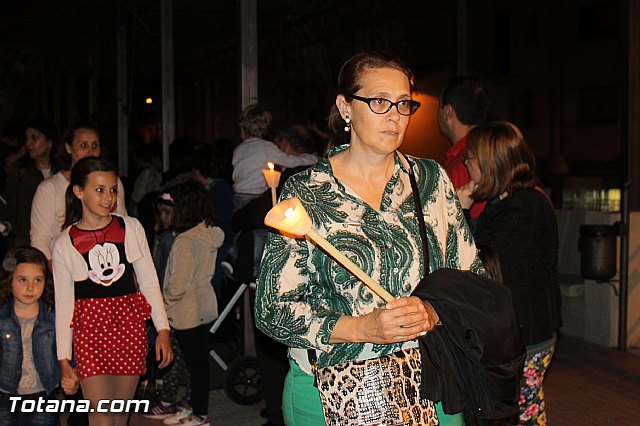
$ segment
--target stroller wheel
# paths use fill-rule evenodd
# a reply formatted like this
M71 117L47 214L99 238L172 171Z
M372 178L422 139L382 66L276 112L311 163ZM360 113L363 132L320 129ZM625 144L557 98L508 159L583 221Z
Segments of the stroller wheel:
M257 358L249 356L244 356L235 360L230 364L225 376L225 392L231 400L240 405L251 405L256 403L262 399L262 393L261 388L262 380Z

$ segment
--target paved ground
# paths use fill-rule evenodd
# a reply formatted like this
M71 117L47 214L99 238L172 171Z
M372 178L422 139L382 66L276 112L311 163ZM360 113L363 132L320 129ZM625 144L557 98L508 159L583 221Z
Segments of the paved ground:
M555 357L545 380L545 388L549 425L556 426L633 426L640 425L640 350L633 348L624 353L614 348L604 348L588 344L574 338L560 337ZM217 389L210 392L210 415L214 425L247 426L259 426L266 422L259 414L264 405L260 403L248 406L238 405L228 399L223 390ZM163 422L146 419L139 416L132 416L129 426L159 426Z
M549 423L553 426L575 425L586 426L625 426L640 425L640 351L636 348L623 352L613 348L605 348L588 344L576 339L565 337L559 340L558 347L548 375L545 380L545 390Z
M218 426L226 425L259 426L265 423L266 419L262 418L259 413L264 406L261 402L255 405L247 406L238 405L228 399L223 390L212 390L210 393L210 400L209 413L213 425ZM132 416L130 422L130 426L159 426L163 424L162 421L157 421L143 418L139 416Z

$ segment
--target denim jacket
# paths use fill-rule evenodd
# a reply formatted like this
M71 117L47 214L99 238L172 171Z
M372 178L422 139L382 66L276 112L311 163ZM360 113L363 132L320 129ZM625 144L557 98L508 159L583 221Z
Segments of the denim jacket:
M0 389L8 393L17 394L21 376L23 357L23 351L20 324L14 310L14 298L0 307ZM34 364L40 380L47 394L51 393L59 384L61 377L60 369L56 353L55 322L55 315L42 301L40 303L38 316L35 323L32 335L32 348Z

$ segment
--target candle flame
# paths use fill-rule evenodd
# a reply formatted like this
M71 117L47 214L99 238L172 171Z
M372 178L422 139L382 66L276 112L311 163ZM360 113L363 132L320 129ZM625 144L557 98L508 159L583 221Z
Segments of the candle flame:
M298 198L294 197L282 201L272 208L266 216L264 222L266 225L288 234L298 236L303 236L308 233L312 225L311 220Z
M270 170L274 170L275 165L273 164L275 163L270 162L269 161L267 165Z

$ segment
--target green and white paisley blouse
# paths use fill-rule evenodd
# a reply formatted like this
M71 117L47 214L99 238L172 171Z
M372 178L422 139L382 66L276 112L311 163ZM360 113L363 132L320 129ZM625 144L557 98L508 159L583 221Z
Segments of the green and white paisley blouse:
M404 347L416 347L417 341L385 345L366 343L328 343L336 322L342 315L359 316L385 305L384 301L333 259L304 238L294 239L272 232L267 239L258 280L255 308L257 326L268 335L290 347L290 355L308 373L307 348L317 348L319 367L360 359L369 359L393 353ZM350 189L334 177L328 158L323 158L314 166L288 179L280 199L298 197L309 214L315 230L395 296L409 295L423 276L423 261L419 228L408 172L396 153L394 174L386 185L379 212L371 208ZM481 272L482 268L473 240L451 183L444 170L433 160L410 158L419 188L429 241L430 271L445 267ZM346 145L334 149L329 156L344 150Z

